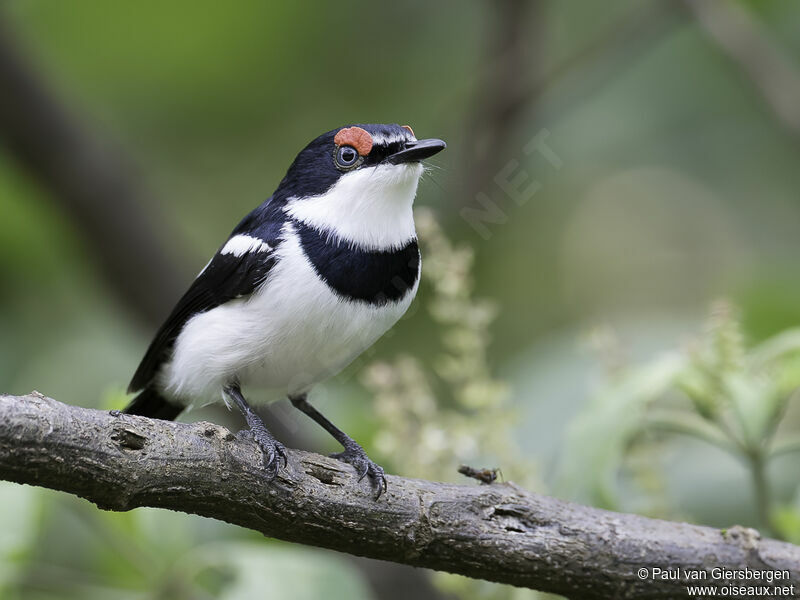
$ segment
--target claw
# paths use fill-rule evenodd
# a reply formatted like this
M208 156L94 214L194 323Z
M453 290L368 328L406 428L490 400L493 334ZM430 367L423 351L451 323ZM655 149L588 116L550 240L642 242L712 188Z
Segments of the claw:
M271 480L276 476L279 465L282 459L284 469L288 463L285 447L279 442L270 436L270 437L259 435L259 432L254 432L253 436L262 452L263 462L264 467L267 473L267 479Z
M331 457L352 465L355 469L358 476L357 482L361 482L365 476L369 476L369 478L373 484L377 484L376 501L388 489L384 471L384 469L369 459L364 450L359 445L348 447L343 452L330 455Z

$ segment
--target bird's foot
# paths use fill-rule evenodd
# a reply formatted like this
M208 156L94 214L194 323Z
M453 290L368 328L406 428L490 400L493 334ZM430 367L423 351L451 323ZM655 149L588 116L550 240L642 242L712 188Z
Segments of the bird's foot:
M346 445L343 452L332 454L330 456L353 466L359 476L358 481L360 481L367 475L370 481L376 488L377 492L375 497L376 501L387 489L387 484L383 468L372 461L361 446L354 442L350 444Z
M263 463L267 476L267 480L272 480L277 474L277 469L282 460L284 469L287 465L287 458L285 446L275 439L269 431L265 428L253 428L246 430L240 431L238 435L246 438L253 439L262 451L263 459Z

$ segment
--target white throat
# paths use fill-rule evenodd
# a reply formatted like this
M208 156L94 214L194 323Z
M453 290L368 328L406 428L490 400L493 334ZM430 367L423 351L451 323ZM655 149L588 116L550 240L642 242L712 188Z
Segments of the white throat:
M396 165L384 164L357 170L346 174L325 194L308 198L291 198L284 210L288 215L318 229L331 231L344 240L372 250L398 248L405 246L415 235L412 206L423 167L418 163Z

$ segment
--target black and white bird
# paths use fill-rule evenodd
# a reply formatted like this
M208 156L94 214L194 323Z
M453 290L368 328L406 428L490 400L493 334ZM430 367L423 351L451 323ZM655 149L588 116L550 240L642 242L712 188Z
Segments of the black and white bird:
M312 385L337 373L385 333L406 312L417 291L421 264L411 208L423 168L420 161L446 148L439 139L418 140L409 126L372 124L337 128L316 138L299 153L273 195L244 218L190 286L156 334L130 383L129 392L140 392L125 409L126 413L171 420L188 406L221 400L240 409L263 453L267 477L273 477L286 457L284 446L274 438L246 401L241 388L261 390L266 401L288 396L293 405L325 428L345 449L334 456L354 466L362 479L367 474L380 495L386 484L382 468L370 460L360 445L330 422L306 400Z

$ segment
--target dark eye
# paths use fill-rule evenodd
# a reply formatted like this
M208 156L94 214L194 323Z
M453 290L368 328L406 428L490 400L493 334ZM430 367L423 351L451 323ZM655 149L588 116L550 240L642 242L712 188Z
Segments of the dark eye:
M347 145L343 145L338 148L335 156L335 160L338 167L347 169L354 166L357 162L359 158L358 152L351 146Z

